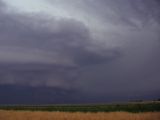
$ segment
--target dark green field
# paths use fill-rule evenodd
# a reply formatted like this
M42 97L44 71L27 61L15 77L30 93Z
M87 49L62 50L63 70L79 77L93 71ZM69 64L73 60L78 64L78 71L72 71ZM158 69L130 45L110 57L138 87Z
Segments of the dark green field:
M137 103L119 104L115 104L93 105L51 105L39 106L41 105L36 106L32 106L26 105L28 106L22 105L1 105L0 108L2 110L19 110L36 111L55 111L72 112L113 112L118 111L135 112L149 112L160 111L160 102L153 102L149 103Z

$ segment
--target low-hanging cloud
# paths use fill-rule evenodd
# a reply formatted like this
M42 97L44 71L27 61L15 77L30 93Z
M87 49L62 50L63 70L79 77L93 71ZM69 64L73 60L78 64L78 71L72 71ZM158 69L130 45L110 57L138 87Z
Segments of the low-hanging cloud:
M80 75L77 81L77 86L85 92L102 95L111 96L117 96L117 94L123 95L123 94L129 97L142 96L146 93L150 95L156 93L156 91L159 91L159 77L160 66L159 62L157 62L160 58L159 54L160 48L160 44L159 40L160 38L159 34L160 30L160 18L159 1L155 0L152 1L148 0L138 0L134 1L130 0L114 0L116 1L108 0L100 0L98 1L94 0L90 0L75 2L73 0L67 1L62 0L58 1L47 0L51 3L56 4L70 11L71 15L77 17L75 18L84 22L89 26L93 33L98 39L96 42L97 44L102 43L102 47L109 48L114 46L120 48L121 53L121 57L113 61L108 64L103 64L86 67L80 70ZM88 22L85 18L90 20Z
M0 22L1 20L0 29L0 62L4 69L1 72L1 78L0 83L5 84L26 84L36 86L38 85L55 86L63 87L72 85L72 81L76 75L76 71L84 66L104 63L108 62L112 59L114 59L119 56L119 52L115 50L109 49L104 49L100 48L99 50L103 50L104 52L94 51L89 48L93 48L92 38L88 29L83 23L73 19L64 19L56 20L54 17L50 18L46 15L39 16L39 14L34 15L34 16L11 13L10 12L6 13L5 9L0 11Z
M0 71L0 84L24 85L29 86L45 86L54 88L55 87L74 90L81 92L78 94L89 96L87 99L96 98L96 100L101 99L106 100L110 97L114 99L121 98L139 98L149 96L154 97L158 97L160 78L159 71L160 73L160 57L159 53L160 49L160 33L160 17L159 0L114 0L83 0L79 1L69 0L48 0L50 7L58 7L65 11L68 16L64 16L59 18L51 14L29 13L19 13L7 11L7 5L6 5L0 1L0 67L2 68Z

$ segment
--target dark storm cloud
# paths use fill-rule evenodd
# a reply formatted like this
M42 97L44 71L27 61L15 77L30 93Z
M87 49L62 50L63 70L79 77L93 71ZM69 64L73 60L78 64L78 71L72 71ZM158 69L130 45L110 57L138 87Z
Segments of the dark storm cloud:
M72 98L79 96L78 101L80 101L85 97L89 101L100 101L132 99L154 98L159 97L160 87L159 88L160 80L160 53L159 55L160 47L160 22L160 5L158 0L98 0L83 0L79 1L71 0L48 0L53 7L60 7L66 10L71 17L72 18L66 18L66 16L60 19L46 15L37 13L33 14L28 13L20 14L8 11L5 4L0 1L0 80L0 84L9 84L18 85L18 89L21 85L30 86L38 87L36 89L48 89L52 91L56 87L65 91L68 96L71 93ZM43 86L52 87L50 89ZM54 95L49 92L49 96ZM72 94L73 90L77 93ZM27 87L25 91L31 88ZM71 90L68 94L68 89Z
M56 3L60 6L64 7L74 15L78 14L82 15L78 19L82 20L86 17L91 21L96 21L94 25L98 28L99 27L101 31L100 37L102 41L108 43L105 47L116 46L120 47L123 56L120 58L113 61L108 64L103 64L92 66L86 67L80 71L81 74L77 81L77 86L89 94L94 94L102 96L116 96L119 94L122 96L127 96L131 98L137 96L149 95L154 94L157 90L159 93L160 75L159 76L160 68L160 63L158 62L160 57L159 53L160 49L160 45L159 41L160 37L159 33L160 31L160 8L159 1L155 0L118 0L82 0L78 2L74 2L73 0L69 0L69 2L64 0L56 1L48 0L52 3Z
M56 20L54 17L50 18L46 15L41 15L37 14L33 15L23 14L18 14L11 12L5 12L5 9L0 11L0 59L1 67L0 76L1 77L0 84L21 84L37 86L37 85L44 86L49 86L68 87L72 86L74 80L77 76L77 72L79 68L83 68L85 66L90 66L90 65L106 63L115 58L119 57L119 52L115 50L109 49L99 49L105 51L102 53L92 50L88 47L92 47L92 37L90 36L90 32L87 28L83 23L73 19L65 19Z

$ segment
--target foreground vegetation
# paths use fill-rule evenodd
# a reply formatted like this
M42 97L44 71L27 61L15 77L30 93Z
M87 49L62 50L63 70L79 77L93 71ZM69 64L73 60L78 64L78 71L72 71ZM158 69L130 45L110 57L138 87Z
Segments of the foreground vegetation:
M113 112L105 113L107 112L90 113L74 112L76 113L66 112L35 112L27 111L0 111L0 120L160 120L160 112L154 112L140 113L136 113L118 112Z
M149 103L135 103L121 104L117 104L101 105L54 105L38 106L30 106L18 105L20 106L15 105L5 106L7 105L0 106L0 109L3 110L19 110L36 111L52 111L69 112L111 112L122 111L135 113L140 112L155 112L160 111L160 102L151 102Z

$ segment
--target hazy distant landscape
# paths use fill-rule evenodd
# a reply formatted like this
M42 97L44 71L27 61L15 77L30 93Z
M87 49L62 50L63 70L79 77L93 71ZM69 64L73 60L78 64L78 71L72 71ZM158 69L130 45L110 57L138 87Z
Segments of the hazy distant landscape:
M153 102L136 102L130 103L112 104L76 104L78 105L74 104L70 105L69 104L63 105L64 104L56 105L1 105L0 108L2 110L14 110L19 111L17 110L34 111L43 111L58 112L56 111L63 112L117 112L121 111L134 113L145 112L156 112L160 111L160 103L159 101L155 101Z

